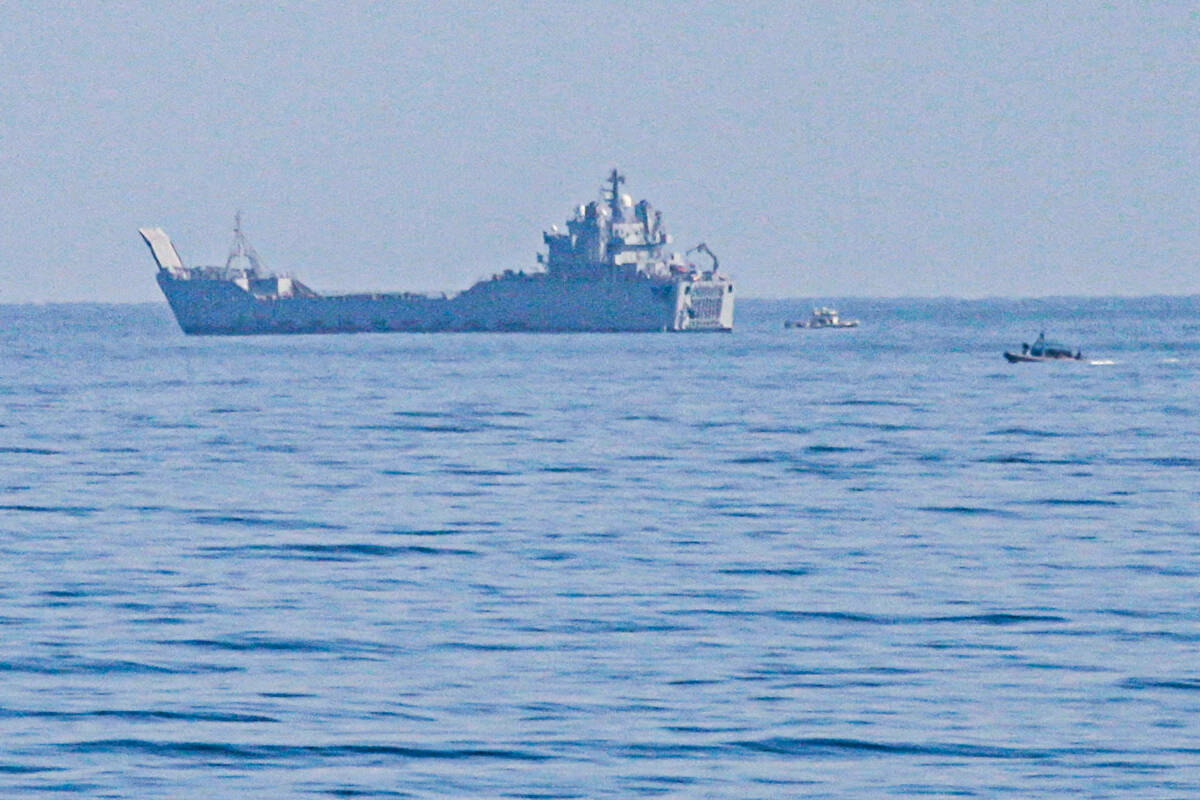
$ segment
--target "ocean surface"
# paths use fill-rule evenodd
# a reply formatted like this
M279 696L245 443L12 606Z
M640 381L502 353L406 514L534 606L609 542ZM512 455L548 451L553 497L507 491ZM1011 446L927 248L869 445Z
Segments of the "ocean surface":
M784 330L784 319L806 316L812 302L741 301L733 335L391 335L184 338L165 306L0 306L0 797L157 798L539 798L1200 797L1200 298L835 301L863 327L844 331ZM1000 356L1041 331L1083 349L1082 363L1007 365Z

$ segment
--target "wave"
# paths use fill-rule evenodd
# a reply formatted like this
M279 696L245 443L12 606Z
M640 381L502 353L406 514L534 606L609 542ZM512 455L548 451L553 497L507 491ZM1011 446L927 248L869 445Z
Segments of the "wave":
M1106 500L1094 498L1046 498L1024 501L1022 502L1026 505L1067 506L1093 506L1114 507L1123 505L1123 503L1118 501Z
M240 513L238 514L200 514L192 516L190 520L194 523L203 525L224 526L261 527L285 530L320 530L329 531L346 530L346 525L310 520Z
M174 647L189 647L207 650L238 652L345 653L350 652L390 652L391 648L380 643L351 640L290 639L257 635L245 635L219 638L203 638L158 640L156 644Z
M889 626L903 625L950 624L962 623L1001 626L1034 623L1065 623L1069 621L1067 617L1054 614L1005 612L991 612L955 615L890 615L840 611L806 611L783 609L752 611L705 608L675 610L667 613L683 616L710 616L756 618L772 618L786 621L819 620Z
M87 517L100 511L98 507L88 506L56 505L4 504L0 506L0 511L6 511L45 514L63 514L75 517Z
M857 755L914 755L977 759L1025 760L1036 761L1050 759L1062 755L1064 751L1048 750L976 744L948 743L886 742L856 739L811 737L805 738L772 737L764 739L729 742L728 747L751 752L798 756Z
M912 401L884 400L862 399L851 399L828 403L828 405L835 406L853 407L857 406L874 407L918 408L919 404Z
M0 762L0 774L11 775L20 775L62 771L68 768L60 766L38 765L4 764Z
M334 761L369 756L375 759L418 760L491 760L525 762L544 761L552 757L535 751L484 747L448 747L374 744L344 745L307 745L260 744L194 741L170 741L125 738L77 741L53 745L52 749L73 753L110 755L129 754L166 758L205 759L206 763L215 758L221 758L231 762L289 762Z
M1023 436L1033 438L1065 438L1078 436L1079 434L1067 432L1059 430L1050 430L1030 428L1016 426L988 431L988 436Z
M1093 463L1089 460L1074 458L1056 458L1044 457L1025 452L995 455L978 459L978 463L1005 464L1050 465L1083 465Z
M1163 689L1185 691L1200 691L1200 678L1175 678L1171 679L1161 678L1128 678L1119 683L1122 688L1141 690Z
M107 675L112 674L196 674L243 671L244 667L221 665L199 664L192 663L168 665L129 660L105 659L87 659L71 657L42 657L0 661L0 672L26 673L48 675L87 674Z
M932 513L962 515L969 516L991 516L1005 518L1015 518L1021 516L1015 512L988 507L976 506L953 505L945 506L932 505L919 507L915 510Z
M748 433L759 434L805 435L813 432L812 428L805 426L755 426L746 428Z
M1111 464L1139 464L1160 467L1193 469L1200 467L1200 458L1180 456L1162 456L1156 457L1118 458L1108 460Z
M755 576L753 575L790 577L807 575L812 573L813 569L800 567L789 568L785 567L771 568L754 568L750 567L738 568L722 568L717 570L717 574Z
M478 555L477 551L463 548L436 547L425 545L385 545L368 543L318 544L297 543L293 544L272 544L204 547L199 550L208 557L224 557L230 555L250 555L271 558L317 561L345 561L360 558L394 557L408 555L436 555L472 556Z
M229 712L212 712L194 711L190 712L147 709L101 709L86 711L51 711L35 709L15 709L5 708L0 710L0 718L41 718L74 721L93 719L114 719L137 722L146 721L220 722L241 723L278 723L279 718L257 714L245 714Z

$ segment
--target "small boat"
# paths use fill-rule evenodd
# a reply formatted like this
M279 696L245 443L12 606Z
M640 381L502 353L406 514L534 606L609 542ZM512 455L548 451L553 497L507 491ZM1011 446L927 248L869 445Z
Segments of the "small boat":
M1044 332L1041 332L1032 346L1026 343L1022 345L1022 351L1018 353L1006 350L1003 355L1009 363L1037 362L1065 360L1082 361L1082 352L1078 348L1073 351L1070 347L1057 342L1046 340Z
M812 316L807 320L794 320L785 322L785 328L807 328L811 329L824 328L850 328L859 326L859 321L854 319L842 319L837 310L827 307L813 308Z

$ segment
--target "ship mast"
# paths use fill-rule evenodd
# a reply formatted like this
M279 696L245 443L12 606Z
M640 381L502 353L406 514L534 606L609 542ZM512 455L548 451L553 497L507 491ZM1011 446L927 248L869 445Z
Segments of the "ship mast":
M237 262L249 262L251 271L257 274L262 272L261 264L257 254L244 235L241 225L241 213L239 209L235 215L234 237L226 263L226 269L234 268Z
M614 167L606 181L611 187L608 200L610 209L613 213L614 220L620 204L619 185L626 180L624 175L619 174L618 170Z

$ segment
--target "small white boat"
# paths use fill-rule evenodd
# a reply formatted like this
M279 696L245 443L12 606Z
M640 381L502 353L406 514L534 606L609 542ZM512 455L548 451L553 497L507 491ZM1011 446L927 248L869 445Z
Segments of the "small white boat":
M859 326L859 321L854 319L842 319L837 310L827 307L813 308L812 316L807 320L794 320L785 322L785 328L808 328L812 329L823 328L850 328Z

